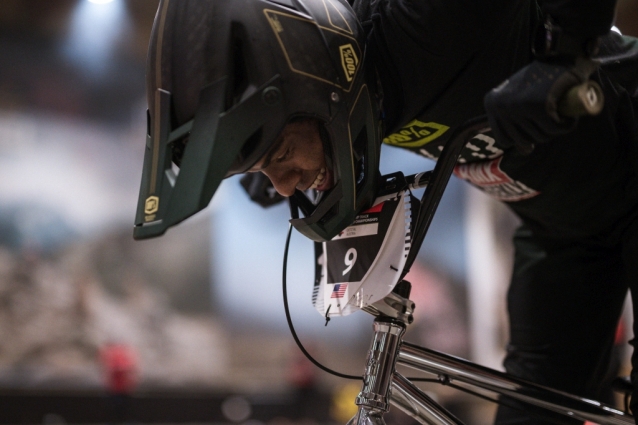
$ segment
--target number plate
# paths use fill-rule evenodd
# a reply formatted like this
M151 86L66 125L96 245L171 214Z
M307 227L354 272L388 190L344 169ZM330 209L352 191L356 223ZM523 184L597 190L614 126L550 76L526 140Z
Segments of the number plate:
M343 316L348 315L387 296L398 282L410 247L412 217L418 213L419 201L406 190L396 194L377 198L373 207L357 216L352 224L330 241L322 244L322 250L317 260L317 280L313 293L313 305L323 316Z

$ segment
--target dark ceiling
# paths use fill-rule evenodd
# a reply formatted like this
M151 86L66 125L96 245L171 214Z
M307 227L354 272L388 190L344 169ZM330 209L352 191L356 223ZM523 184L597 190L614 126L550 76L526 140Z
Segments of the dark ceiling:
M115 35L112 48L100 58L101 62L90 63L82 60L81 53L74 55L69 49L72 33L73 16L85 0L1 0L0 8L0 108L14 110L45 110L64 115L77 116L124 125L130 121L134 108L143 100L145 89L144 80L146 51L150 32L159 0L120 0L120 16L126 24L126 31L117 29L109 31L114 34L120 31L119 40ZM90 5L97 8L111 5Z
M619 0L617 4L616 24L624 34L630 35L638 37L638 0Z
M116 0L122 7L128 23L126 32L121 28L122 35L105 61L96 65L83 61L82 57L69 55L68 44L72 25L73 15L85 0L0 0L0 108L14 110L44 110L66 115L77 116L126 125L130 121L135 109L143 108L145 61L148 39L159 0ZM624 33L638 36L638 0L619 0L616 24Z

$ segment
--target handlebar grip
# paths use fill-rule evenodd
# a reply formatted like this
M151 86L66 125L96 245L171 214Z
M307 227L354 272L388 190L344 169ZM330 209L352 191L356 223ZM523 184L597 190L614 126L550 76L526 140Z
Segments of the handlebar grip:
M594 81L587 81L585 83L572 87L558 104L558 111L560 115L570 117L577 117L587 115L597 115L603 109L604 103L604 96L600 85Z

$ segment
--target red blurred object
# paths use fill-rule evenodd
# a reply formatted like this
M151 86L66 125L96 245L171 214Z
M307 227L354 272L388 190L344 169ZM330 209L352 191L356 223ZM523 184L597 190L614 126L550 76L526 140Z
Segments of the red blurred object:
M100 359L104 368L106 383L109 392L117 394L126 394L132 392L135 388L137 384L137 357L135 352L130 346L120 343L109 343L103 347L100 353Z

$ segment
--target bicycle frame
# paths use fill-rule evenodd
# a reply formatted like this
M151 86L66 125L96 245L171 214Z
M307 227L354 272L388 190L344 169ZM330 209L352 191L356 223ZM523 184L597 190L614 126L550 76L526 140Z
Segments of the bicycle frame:
M615 408L593 400L576 396L512 377L504 373L475 364L469 361L451 356L402 341L406 323L383 316L377 318L374 323L374 336L368 355L361 392L355 401L359 409L348 425L384 425L383 414L389 410L390 403L424 425L463 425L463 423L421 390L408 379L396 371L397 364L419 371L436 375L441 384L446 385L453 382L459 387L467 389L488 391L571 418L603 425L626 425L635 423L633 417Z
M437 376L440 383L445 385L453 382L455 386L465 389L487 391L539 408L546 412L554 412L569 418L605 425L635 424L632 416L617 409L602 403L531 383L462 359L404 342L403 337L407 324L411 323L414 304L410 301L403 280L387 298L363 309L376 317L374 324L374 336L368 354L362 389L356 400L359 410L347 425L384 425L383 415L392 404L422 424L439 425L464 425L461 421L428 396L409 380L396 371L397 364ZM427 187L422 200L418 219L414 225L415 233L402 278L406 275L420 247L457 160L465 144L485 127L485 117L478 117L461 126L450 138L426 183ZM421 175L411 176L411 180L418 186Z

